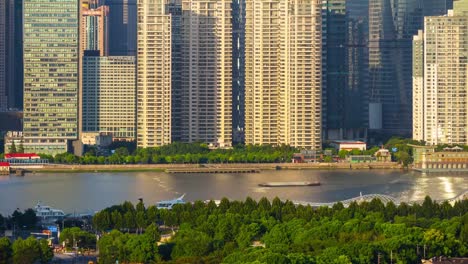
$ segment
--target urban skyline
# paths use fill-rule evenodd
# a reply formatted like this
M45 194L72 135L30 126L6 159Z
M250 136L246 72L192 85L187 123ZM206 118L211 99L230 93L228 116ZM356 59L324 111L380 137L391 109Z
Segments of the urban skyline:
M413 97L415 86L424 86L417 77L418 65L413 56L420 44L412 38L425 28L424 17L445 17L453 5L451 0L400 0L393 2L389 0L329 0L298 2L292 1L197 1L167 0L156 3L148 0L68 0L79 5L77 19L78 73L70 75L68 86L76 86L74 92L63 97L63 102L56 103L60 96L51 99L49 95L65 95L57 86L66 84L59 77L62 68L51 62L49 56L59 60L66 56L65 50L54 46L52 34L41 40L34 52L29 45L23 48L24 64L18 62L19 55L14 44L39 40L30 34L31 30L48 33L63 21L56 16L64 11L43 12L58 22L48 29L41 28L36 20L32 21L28 12L39 12L30 6L34 3L50 4L45 0L26 0L23 13L24 23L18 22L17 1L6 1L0 8L0 40L0 58L8 67L0 68L0 107L2 112L18 109L19 81L19 73L8 69L24 68L23 96L24 130L25 143L37 146L50 143L60 150L82 149L77 141L85 130L85 92L86 75L83 71L86 57L102 57L135 56L135 137L138 147L160 146L174 142L204 142L216 147L229 147L236 143L286 145L318 150L326 140L378 140L379 135L396 135L420 137L415 127L423 127L416 123L420 118L422 101ZM31 69L39 63L32 64L30 57L43 53L42 65L53 65L47 74L57 79L44 79L45 69ZM77 110L72 119L71 112L60 117L46 112L63 105ZM296 17L298 11L311 6L315 8L308 19ZM43 85L50 93L31 93L33 85ZM67 37L60 30L71 32L71 28L56 29L57 38ZM31 83L31 74L39 74L38 83ZM59 119L70 123L54 124ZM23 24L20 31L17 24ZM39 95L44 98L32 98Z

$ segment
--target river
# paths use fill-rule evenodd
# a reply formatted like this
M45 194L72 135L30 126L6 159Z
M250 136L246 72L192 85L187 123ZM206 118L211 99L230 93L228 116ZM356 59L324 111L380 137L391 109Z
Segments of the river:
M249 196L256 199L266 197L271 199L277 196L284 199L318 202L331 202L355 197L361 194L386 194L404 201L422 200L427 194L436 199L451 198L468 189L468 174L423 174L416 172L381 170L281 170L277 171L265 171L255 174L168 174L160 172L85 173L43 173L29 174L23 177L11 176L0 176L0 214L10 214L17 208L22 210L34 207L37 201L63 210L67 213L82 213L93 212L127 200L137 203L139 198L143 198L146 204L154 204L158 201L177 197L186 192L186 201L228 198L242 200ZM321 187L292 187L270 188L258 187L258 184L270 181L321 181Z

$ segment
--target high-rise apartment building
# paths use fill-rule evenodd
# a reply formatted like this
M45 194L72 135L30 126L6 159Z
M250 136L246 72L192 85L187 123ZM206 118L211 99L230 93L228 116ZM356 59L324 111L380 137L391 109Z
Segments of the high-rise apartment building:
M100 3L109 7L109 55L114 56L136 56L137 48L137 0L105 0Z
M413 85L413 98L412 96L413 104L413 139L420 140L424 140L424 112L423 108L424 104L424 42L424 34L421 29L413 39L413 67L412 71L413 79L412 77Z
M109 24L108 20L109 12L109 6L97 6L95 3L88 0L82 1L81 25L80 36L81 48L82 52L81 56L83 56L86 51L99 51L100 56L107 56L109 48L109 39L108 35L109 31Z
M59 1L41 0L24 0L24 104L24 127L25 149L31 152L56 154L68 151L70 141L78 140L78 118L79 66L79 0L63 0Z
M246 144L285 144L297 147L312 149L321 149L322 62L322 0L303 1L291 0L272 1L268 0L254 0L246 2L245 63L245 120Z
M137 143L138 147L152 147L159 146L171 143L171 121L172 97L171 68L172 64L171 57L171 15L167 12L165 3L160 2L156 3L150 0L138 0L138 27L137 78Z
M232 13L231 0L182 0L182 7L182 57L183 61L182 78L182 90L184 95L182 103L183 124L182 141L189 142L201 141L221 147L232 146ZM172 77L179 78L177 75Z
M138 4L138 93L138 137L138 146L159 146L175 141L193 142L200 141L222 147L232 145L232 26L231 3L226 0L186 1L168 1L157 3L141 0Z
M413 139L422 140L431 145L442 144L468 144L468 101L467 97L468 77L468 0L454 1L454 10L449 11L447 16L438 16L424 17L425 30L414 37L413 66L413 123Z
M83 132L87 133L91 132L112 134L113 138L121 140L131 141L135 140L136 134L136 58L131 56L126 56L122 57L116 56L107 57L95 56L85 56L83 59L83 81L82 85L83 93Z

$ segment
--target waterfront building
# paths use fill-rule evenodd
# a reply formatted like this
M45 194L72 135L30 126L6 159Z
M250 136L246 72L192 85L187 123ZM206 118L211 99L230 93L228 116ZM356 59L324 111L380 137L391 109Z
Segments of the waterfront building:
M109 6L101 6L97 7L97 3L89 0L82 1L81 26L80 34L81 50L82 50L81 55L82 57L86 51L99 51L100 56L108 56L108 48L109 42L108 38L109 24L108 20L109 12Z
M232 145L232 26L231 3L225 0L210 0L206 1L167 1L156 4L140 0L138 7L139 20L138 45L138 79L137 83L138 97L137 111L138 119L138 146L152 147L167 144L173 141L193 142L202 141L218 147L228 147Z
M8 162L0 162L0 175L9 175L10 173L10 163Z
M356 150L365 151L367 147L367 145L366 143L361 141L341 140L334 140L336 141L331 141L330 144L332 147L339 151L344 150L349 151Z
M413 169L423 172L436 172L459 171L468 171L468 152L464 151L463 148L457 146L450 148L445 148L441 151L436 150L434 146L416 146L412 145L413 149Z
M137 0L105 0L100 3L109 7L109 56L136 56L137 50Z
M468 145L468 122L466 118L468 114L467 83L468 79L467 72L468 28L468 0L454 2L454 11L450 10L446 16L439 16L425 17L424 21L426 30L414 37L413 66L413 84L414 102L413 111L414 115L413 138L417 140L424 140L428 145L449 144L457 144Z
M70 143L78 139L78 124L79 62L79 6L77 0L65 0L53 2L49 0L24 0L23 4L24 16L24 134L24 144L25 150L32 152L54 154L70 151Z
M247 144L271 144L275 145L284 144L302 148L321 149L322 99L322 1L318 0L305 1L285 0L274 2L263 0L246 1L245 64L245 132Z
M83 119L83 133L95 132L98 134L111 134L114 140L120 140L131 141L135 140L136 132L136 58L132 56L111 56L107 57L95 56L83 56L83 81L82 85L83 93L82 109Z
M138 147L153 147L160 146L171 143L171 124L172 82L171 68L172 64L171 57L171 15L166 12L164 3L157 4L149 0L140 0L138 3L138 28L137 81L137 143Z
M183 117L182 142L194 142L201 141L217 147L230 147L232 143L232 12L231 0L182 0L182 7L182 52L183 65L182 72L182 91L184 95L182 101L182 113ZM180 78L178 75L172 78Z

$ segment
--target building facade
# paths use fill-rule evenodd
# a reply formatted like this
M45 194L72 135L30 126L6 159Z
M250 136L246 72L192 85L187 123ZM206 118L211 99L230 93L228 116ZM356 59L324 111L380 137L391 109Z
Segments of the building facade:
M8 110L8 95L7 88L8 90L7 77L7 36L8 32L7 17L7 4L5 1L1 1L0 4L0 111L2 112Z
M23 108L23 40L22 29L23 25L22 21L23 5L22 1L8 0L3 0L0 4L0 111L17 111Z
M323 22L326 27L324 31L323 52L326 61L324 65L323 114L323 136L325 140L350 139L363 139L367 138L368 116L367 110L368 98L367 94L368 68L368 20L369 0L325 0Z
M232 27L231 2L222 0L210 0L206 1L166 1L155 4L148 1L139 1L138 50L138 145L147 147L164 145L173 141L194 142L201 141L220 147L228 147L232 145ZM150 139L160 137L157 141Z
M228 147L232 145L232 11L231 0L184 0L182 4L182 66L182 91L184 95L182 102L183 127L182 132L182 142L204 142L221 147ZM177 75L172 77L179 78Z
M83 93L83 133L95 132L107 134L111 134L115 140L133 141L136 137L136 58L131 56L113 56L109 57L93 56L85 56L83 59L83 81L82 85Z
M451 6L452 0L376 0L369 2L369 128L387 134L410 135L412 127L412 40L419 30L424 28L423 18L427 15L444 15Z
M418 140L424 140L424 33L421 29L413 39L413 99L412 97L413 103L413 139Z
M171 54L172 56L171 47L172 43L171 32L171 15L166 12L166 4L161 2L157 4L149 0L138 0L138 28L137 81L137 143L138 147L151 147L160 146L171 143L171 130L172 88L171 71L172 67Z
M69 150L70 142L78 139L79 130L78 125L79 59L79 6L77 0L65 0L53 2L46 0L24 0L24 7L24 107L24 145L26 150L30 152L58 154Z
M424 140L428 145L447 144L468 144L468 122L467 118L468 112L467 88L468 84L467 66L468 44L468 0L454 2L454 10L449 12L447 16L425 17L425 31L414 38L414 78L413 89L415 97L414 117L413 138L420 140Z
M107 56L109 53L109 35L108 37L109 29L109 24L108 20L109 12L109 6L98 6L92 2L87 0L82 2L81 25L80 35L81 49L82 51L81 56L83 56L86 51L99 51L100 56Z
M271 144L276 145L285 144L297 147L312 149L320 149L321 145L322 103L322 1L316 0L303 2L292 0L273 1L263 0L246 1L245 62L245 131L247 144Z
M137 50L137 0L105 0L100 3L109 7L109 55L114 56L136 56Z

